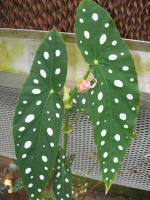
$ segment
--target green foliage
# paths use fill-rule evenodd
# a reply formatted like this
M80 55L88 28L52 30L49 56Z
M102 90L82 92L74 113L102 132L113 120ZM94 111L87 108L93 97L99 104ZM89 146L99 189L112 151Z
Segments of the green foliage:
M34 59L30 74L23 86L16 109L13 125L13 132L17 161L19 168L21 177L28 193L31 199L38 199L41 195L44 190L49 179L52 168L54 167L58 151L59 137L63 116L63 112L64 108L62 100L57 93L62 89L66 80L67 66L67 57L66 48L60 34L54 29L50 31L44 39L37 51Z
M55 168L55 172L53 176L53 189L57 200L63 200L61 199L67 200L71 200L72 192L72 175L70 169L70 163L67 162L71 162L66 159L66 157L63 151L64 150L60 150L59 155L57 159ZM71 156L71 161L73 158L73 156Z
M30 74L23 86L16 109L13 125L13 132L17 161L22 181L17 184L14 189L17 191L25 186L31 200L50 199L50 193L46 194L42 194L50 177L53 167L54 168L53 183L54 192L57 200L71 200L72 194L72 178L70 166L76 155L69 155L66 159L67 139L67 132L79 115L77 115L70 126L68 117L70 112L83 112L89 116L93 123L94 131L94 138L98 153L98 158L100 162L100 167L106 188L106 192L108 191L117 174L120 164L124 157L130 142L137 117L139 102L139 89L134 64L128 48L122 40L109 14L95 3L90 0L83 0L79 6L76 19L75 28L78 46L84 58L89 65L89 70L83 78L85 81L91 71L97 81L96 87L85 93L77 93L77 88L75 88L70 95L69 88L65 87L63 100L58 94L63 87L66 80L67 68L67 56L65 44L60 35L55 29L51 30L44 39L36 53L31 70ZM65 133L64 150L58 152L59 138L61 126ZM65 124L62 124L64 109L66 109Z
M12 192L18 192L26 187L24 185L22 181L23 180L19 180L16 185L12 188Z
M47 192L49 193L43 194L42 195L40 199L41 200L56 200L56 198L52 197L52 196L51 192Z
M86 114L86 115L90 115L89 103L88 94L87 92L83 93L77 93L73 99L73 105L71 111L72 112L82 112Z
M90 0L83 0L78 8L77 13L75 28L77 43L83 57L90 66L90 70L97 80L97 84L95 88L89 90L89 100L92 123L93 121L95 142L98 152L98 157L100 161L100 166L107 192L115 178L120 164L124 157L130 142L137 117L139 105L139 89L134 64L128 48L122 40L109 14L95 3Z

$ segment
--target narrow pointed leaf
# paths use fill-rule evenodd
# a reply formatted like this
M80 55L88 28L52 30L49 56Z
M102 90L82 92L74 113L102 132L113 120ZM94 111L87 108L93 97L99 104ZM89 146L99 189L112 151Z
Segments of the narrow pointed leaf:
M53 177L53 190L55 194L57 200L71 200L72 194L72 175L70 169L70 162L68 163L65 155L63 151L64 150L60 150L58 158L56 163L54 176Z
M97 80L97 86L89 91L89 100L91 115L94 127L94 135L95 141L98 151L98 157L100 161L100 166L107 192L115 178L119 167L124 157L130 142L137 117L139 105L139 91L136 72L133 61L127 46L122 40L109 14L102 8L90 0L83 0L78 8L77 13L75 28L78 46L84 58L90 65L90 70L94 75Z
M16 184L12 189L12 192L19 192L19 191L24 189L25 187L22 181L23 180L19 180Z
M38 199L41 195L45 188L50 176L51 171L54 166L58 150L59 137L61 125L63 117L63 103L61 98L56 92L60 91L63 86L66 79L67 63L67 57L66 50L64 42L58 32L54 29L47 34L36 53L31 70L30 74L23 86L16 109L13 125L13 132L17 161L19 168L20 173L22 180L31 199Z

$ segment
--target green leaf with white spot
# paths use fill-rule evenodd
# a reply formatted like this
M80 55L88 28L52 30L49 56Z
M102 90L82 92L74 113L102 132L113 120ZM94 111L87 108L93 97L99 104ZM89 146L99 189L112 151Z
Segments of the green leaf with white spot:
M90 0L83 0L79 6L76 17L75 29L78 46L84 58L90 66L90 70L94 75L97 80L97 84L95 88L89 90L89 101L92 121L94 128L94 137L98 152L98 156L100 163L100 167L106 188L106 192L108 191L117 174L120 164L122 161L129 146L137 117L139 106L139 92L137 76L132 58L127 46L122 40L116 28L112 19L106 11L98 5Z
M70 161L67 160L65 155L63 151L64 150L60 150L56 163L55 170L53 177L53 190L55 194L56 198L56 200L71 200L72 198L72 175L69 165L70 167Z
M17 161L19 168L20 174L23 182L29 195L32 200L40 198L44 190L49 179L52 168L54 167L58 151L59 138L62 121L63 117L64 109L62 98L57 94L62 88L66 79L67 67L67 57L66 48L63 40L60 34L54 29L48 33L39 47L36 53L31 70L30 74L23 86L16 109L13 125L13 132Z
M86 114L87 115L89 115L90 114L89 107L88 93L86 92L84 93L77 93L73 99L72 103L73 103L72 107L70 111L73 112L82 112Z

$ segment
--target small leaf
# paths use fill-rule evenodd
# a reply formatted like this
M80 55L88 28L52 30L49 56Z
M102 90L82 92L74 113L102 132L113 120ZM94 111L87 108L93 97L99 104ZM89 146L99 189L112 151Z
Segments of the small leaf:
M60 130L62 122L64 109L63 102L59 95L56 92L60 91L62 88L66 79L67 63L67 59L66 48L60 34L54 29L47 34L36 53L31 70L30 74L24 84L20 95L18 104L16 108L15 118L13 124L13 132L17 161L19 168L20 173L22 180L31 199L38 199L41 195L45 188L50 176L51 171L55 164L58 149Z
M69 165L71 165L66 162L67 161L66 157L63 151L64 150L60 150L58 158L56 164L55 168L55 172L53 176L53 189L57 200L63 200L61 199L67 200L71 200L72 198L72 176Z
M23 180L19 180L13 188L12 187L12 192L18 192L26 187L24 185L22 181Z
M113 21L107 12L102 8L90 0L83 0L79 6L77 11L75 28L78 46L84 58L90 66L90 70L94 75L97 80L97 86L89 91L89 102L91 114L91 118L94 126L94 137L98 152L98 157L100 161L100 166L103 178L105 182L106 192L108 191L117 174L119 166L123 159L132 137L132 133L134 128L137 117L139 105L139 92L137 76L132 58L127 46L122 40L115 26Z
M87 115L89 115L90 114L89 109L89 105L88 94L87 92L85 93L77 93L73 99L72 103L73 103L72 109L69 111L74 112L82 112L86 114Z

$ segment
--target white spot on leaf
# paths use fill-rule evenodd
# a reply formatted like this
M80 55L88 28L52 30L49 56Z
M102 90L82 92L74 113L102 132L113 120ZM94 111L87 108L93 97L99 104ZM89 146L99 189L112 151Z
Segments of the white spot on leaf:
M88 51L84 51L85 55L88 55Z
M44 71L46 70L41 69L40 71L40 75L44 78L48 77L47 76L46 72Z
M56 57L59 57L60 55L60 50L56 50L55 53Z
M110 24L109 23L105 23L105 28L108 28Z
M51 128L47 128L47 132L49 136L52 136L53 134L53 130Z
M125 123L124 128L128 129L128 125L126 124Z
M106 167L104 170L104 173L107 173L108 171L108 169Z
M110 68L108 71L111 75L112 71Z
M127 99L132 100L133 100L133 95L131 94L127 94Z
M24 148L27 149L31 147L32 143L31 141L26 141L24 145Z
M114 46L117 45L117 41L115 40L113 41L112 42L113 47Z
M103 104L102 106L101 104L98 108L98 113L102 113L104 108Z
M44 58L47 60L49 57L49 53L45 51L44 54Z
M42 191L39 187L38 190L38 192L41 192Z
M107 39L107 38L106 34L102 34L100 38L100 43L101 45L105 43Z
M61 185L59 183L57 186L57 189L60 189L61 187Z
M113 162L116 163L118 162L118 158L116 157L114 157Z
M39 176L40 180L44 180L44 176L42 175Z
M135 107L132 107L132 111L135 111Z
M27 156L27 154L23 154L22 157L22 159L25 159Z
M26 170L25 168L25 174L29 174L31 172L31 168L27 168Z
M88 31L84 31L84 37L87 39L91 38L90 37L90 33Z
M23 132L25 129L25 127L20 127L19 130L21 132Z
M40 64L41 64L41 61L38 60L37 63Z
M42 156L42 160L43 162L47 162L48 160L49 159L45 156Z
M120 113L120 116L119 116L122 121L123 119L123 121L127 119L126 114L124 113Z
M119 103L119 99L117 98L114 99L115 103Z
M92 19L95 21L99 20L98 19L98 14L97 13L93 13L92 15Z
M59 171L56 175L57 178L60 177L60 173Z
M116 141L120 141L120 135L118 134L117 133L114 137L114 138Z
M105 136L107 132L106 129L103 129L101 132L101 136L104 137Z
M82 100L82 104L85 104L86 103L86 99L84 97Z
M54 143L51 142L50 145L50 147L54 148L52 147L54 147Z
M34 185L31 183L27 186L30 188Z
M60 114L58 113L56 113L56 118L60 118Z
M108 152L106 152L103 154L103 158L107 158L108 156Z
M129 67L127 66L123 66L122 69L124 71L128 71L129 69Z
M56 106L59 110L61 107L59 103L56 103Z
M99 92L98 95L98 100L101 101L103 97L103 93L101 92ZM94 91L93 90L93 92L94 92Z
M117 59L117 55L113 54L109 55L108 59L111 60L116 60Z
M40 94L41 92L41 90L39 89L33 89L32 92L34 94Z
M133 82L134 80L134 78L130 78L130 82Z
M23 104L27 104L27 101L25 100L24 99Z
M84 20L81 18L79 19L80 23L84 23Z
M115 171L115 169L111 169L111 172L114 173Z
M36 105L40 105L42 102L43 101L39 100L36 102Z
M30 114L26 116L25 121L27 123L29 123L35 119L35 116L32 114Z
M69 181L69 179L67 178L65 178L65 182L68 183Z
M36 79L35 79L32 81L36 84L38 84L40 82Z
M98 127L100 125L100 121L97 121L96 124Z
M119 150L123 150L123 148L120 144L118 147Z
M58 68L55 70L55 75L56 75L60 74L61 70L62 69Z
M119 80L115 80L114 83L115 86L118 87L123 87L123 82Z
M101 145L102 147L105 143L104 139L102 142L101 140Z

